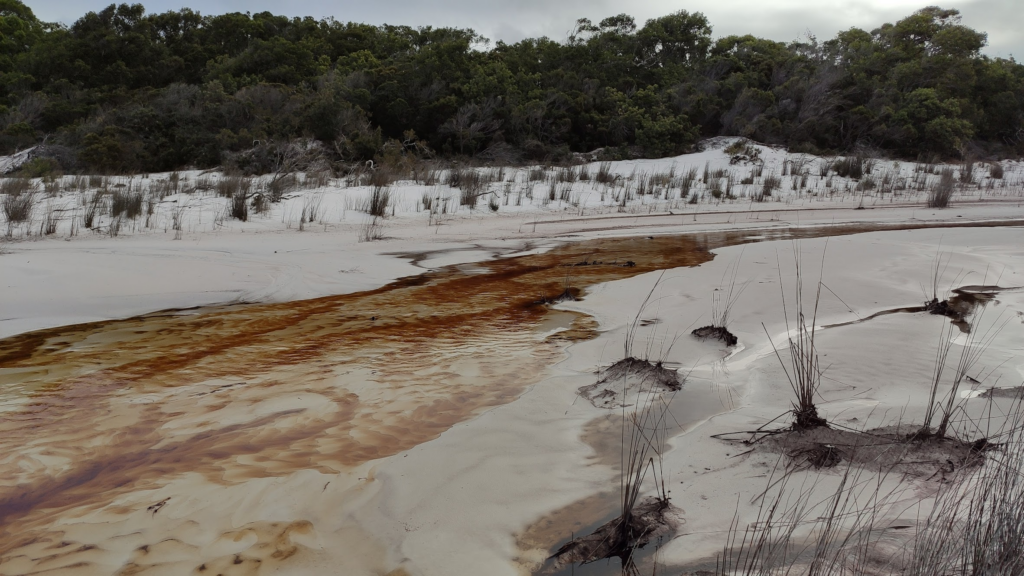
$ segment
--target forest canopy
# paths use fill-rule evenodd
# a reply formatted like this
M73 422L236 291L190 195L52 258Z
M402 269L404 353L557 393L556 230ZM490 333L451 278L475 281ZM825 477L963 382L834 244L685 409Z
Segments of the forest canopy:
M603 158L656 157L688 152L700 138L731 134L812 153L840 153L866 149L906 158L923 159L1018 155L1024 152L1024 67L1013 60L984 56L986 34L962 25L957 11L930 7L870 31L851 28L824 42L813 37L785 44L748 35L713 38L711 24L702 14L680 11L639 24L625 13L596 22L581 18L564 41L541 38L491 43L470 29L372 25L259 13L207 16L188 9L151 15L141 4L119 4L86 14L69 26L41 21L19 0L0 0L0 155L43 143L65 170L115 173L218 166L263 143L302 140L319 143L338 161L364 161L392 154L558 161L573 153L599 150Z

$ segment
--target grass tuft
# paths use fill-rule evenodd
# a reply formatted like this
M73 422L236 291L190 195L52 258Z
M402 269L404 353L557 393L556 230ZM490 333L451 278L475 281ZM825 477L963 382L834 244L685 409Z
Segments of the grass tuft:
M927 202L928 207L933 208L944 208L948 207L954 191L954 172L952 168L946 167L941 170L939 180L937 184L930 189Z

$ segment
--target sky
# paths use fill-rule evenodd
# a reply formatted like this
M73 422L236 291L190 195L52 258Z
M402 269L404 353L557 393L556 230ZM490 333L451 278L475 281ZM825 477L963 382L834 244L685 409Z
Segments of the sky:
M991 56L1024 58L1024 0L958 0L954 2L907 0L693 0L686 2L659 0L309 0L301 2L282 2L278 0L143 0L148 12L160 12L188 7L205 14L266 11L291 16L333 17L340 21L472 28L493 41L513 42L529 37L545 36L558 40L564 40L577 18L586 17L596 22L607 16L623 13L633 16L640 26L645 20L680 10L705 13L711 23L715 37L737 34L748 34L783 42L806 38L809 33L821 40L831 38L836 32L854 27L870 30L886 22L893 22L923 7L936 4L961 10L963 24L989 34L989 46L983 51ZM26 0L41 20L69 24L88 11L101 9L114 0Z

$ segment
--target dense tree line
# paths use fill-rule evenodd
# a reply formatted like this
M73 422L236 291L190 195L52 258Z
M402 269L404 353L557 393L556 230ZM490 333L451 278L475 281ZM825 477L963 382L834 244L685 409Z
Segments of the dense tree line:
M45 142L69 169L115 172L214 166L263 142L308 138L321 142L336 160L364 160L398 153L559 159L570 152L603 149L606 157L657 156L682 153L704 136L740 135L809 152L846 152L865 146L907 158L1024 153L1024 65L979 54L987 36L961 24L956 11L929 7L871 32L852 28L823 43L815 39L787 44L744 35L715 39L704 15L682 11L647 21L642 27L624 14L595 23L582 18L564 42L541 38L492 45L470 29L370 25L259 13L204 16L189 9L148 15L142 5L115 5L87 14L70 26L40 22L19 0L0 0L0 154Z

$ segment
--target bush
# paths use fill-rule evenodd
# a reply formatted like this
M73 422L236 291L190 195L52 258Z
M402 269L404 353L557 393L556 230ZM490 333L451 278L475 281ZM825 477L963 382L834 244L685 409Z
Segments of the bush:
M102 173L126 173L138 170L140 166L139 154L140 144L128 129L107 126L102 131L87 134L82 141L82 150L79 156L80 160L88 167Z
M61 166L57 161L51 158L34 158L22 164L18 174L25 178L38 178L61 175Z

